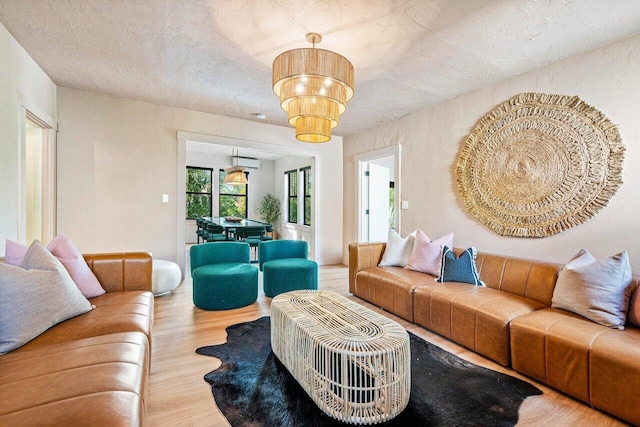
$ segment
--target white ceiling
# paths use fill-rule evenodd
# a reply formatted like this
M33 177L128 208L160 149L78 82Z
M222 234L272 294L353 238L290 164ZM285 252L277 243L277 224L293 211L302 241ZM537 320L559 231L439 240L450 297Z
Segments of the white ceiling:
M271 63L284 50L309 46L304 40L306 32L320 32L324 38L319 46L344 55L354 64L356 80L355 95L334 134L345 136L492 83L508 79L560 59L585 52L640 32L640 0L231 0L0 0L0 21L57 85L256 121L255 113L267 114L266 122L286 126L286 116L271 88Z
M215 144L207 142L201 142L188 140L186 148L188 152L192 152L205 153L217 156L226 156L230 158L234 156L254 158L270 160L276 160L285 157L290 157L290 155L285 153L281 153L250 148L236 148L233 141L229 141L224 144Z

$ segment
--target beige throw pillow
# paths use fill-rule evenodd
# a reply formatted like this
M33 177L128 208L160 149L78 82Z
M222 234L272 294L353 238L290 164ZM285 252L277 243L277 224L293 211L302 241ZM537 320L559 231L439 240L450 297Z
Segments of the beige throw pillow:
M413 249L416 231L413 232L403 239L395 229L390 229L388 233L388 238L383 256L378 266L394 266L405 267Z
M562 309L573 312L605 326L624 329L631 291L632 273L627 253L626 251L602 260L597 260L587 251L583 249L560 271L552 299L552 307Z
M23 345L58 323L91 310L92 306L77 287L62 264L38 241L33 241L19 267L0 263L0 353L11 351Z

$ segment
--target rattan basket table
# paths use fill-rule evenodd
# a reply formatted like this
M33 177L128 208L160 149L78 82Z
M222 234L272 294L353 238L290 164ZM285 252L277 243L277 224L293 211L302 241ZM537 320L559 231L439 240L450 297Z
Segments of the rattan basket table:
M341 421L354 424L374 424L384 422L398 415L408 404L411 389L409 335L401 325L337 294L326 291L302 290L280 294L271 301L271 340L273 352L323 412Z

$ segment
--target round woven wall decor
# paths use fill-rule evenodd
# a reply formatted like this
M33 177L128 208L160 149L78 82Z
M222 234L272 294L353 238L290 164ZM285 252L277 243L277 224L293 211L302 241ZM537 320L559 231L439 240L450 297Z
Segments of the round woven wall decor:
M456 166L457 185L466 208L471 215L500 235L523 237L544 237L558 233L588 220L604 207L622 183L622 175L625 147L622 143L618 129L605 115L576 96L530 93L522 93L505 102L483 117L467 137Z

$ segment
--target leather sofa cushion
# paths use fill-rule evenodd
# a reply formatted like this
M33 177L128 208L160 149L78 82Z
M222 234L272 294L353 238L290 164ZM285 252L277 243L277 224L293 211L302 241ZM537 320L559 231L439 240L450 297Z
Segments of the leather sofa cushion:
M640 410L637 397L640 387L640 330L633 327L627 327L624 331L614 330L608 330L596 338L591 346L590 361L590 377L589 381L591 400L591 404L596 407L602 409L628 421L635 425L640 425Z
M130 292L109 292L89 300L96 307L89 312L67 320L56 325L15 351L19 352L54 343L64 342L114 333L135 331L143 333L150 341L154 310L153 293L145 291L132 291Z
M454 282L452 283L441 283L419 286L414 289L414 322L455 341L505 366L509 366L510 358L509 346L510 340L509 323L517 317L545 307L542 303L495 289Z
M147 337L139 331L106 335L69 342L48 345L24 351L5 354L0 360L0 376L2 380L0 387L0 425L21 425L27 419L31 425L93 425L136 426L144 424L150 356Z
M558 309L549 308L512 320L511 327L512 367L521 372L588 403L590 402L589 389L589 363L591 345L596 339L611 329L590 321L576 314Z
M548 308L516 319L511 324L512 365L514 369L594 406L640 426L640 411L634 398L640 388L640 329L629 327L622 331L600 325L578 315L564 310Z
M405 269L401 267L372 267L357 272L352 293L368 301L377 306L395 314L413 323L413 289L420 284L435 282L435 277L430 275Z

